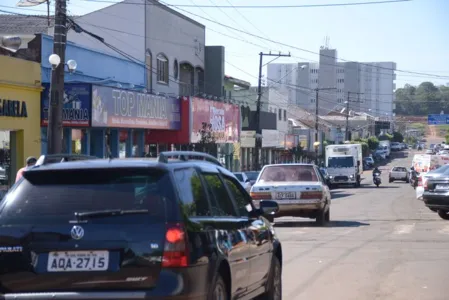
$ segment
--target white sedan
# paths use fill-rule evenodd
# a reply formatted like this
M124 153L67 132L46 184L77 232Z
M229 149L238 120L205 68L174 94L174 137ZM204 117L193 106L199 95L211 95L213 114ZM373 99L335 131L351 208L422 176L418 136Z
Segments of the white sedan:
M330 221L330 214L331 194L324 178L321 174L317 166L310 164L277 164L264 166L256 182L251 189L251 196L256 207L258 207L259 202L265 200L273 200L277 202L279 206L279 210L276 215L270 216L269 220L273 221L274 217L290 216L315 219L317 224L321 226Z

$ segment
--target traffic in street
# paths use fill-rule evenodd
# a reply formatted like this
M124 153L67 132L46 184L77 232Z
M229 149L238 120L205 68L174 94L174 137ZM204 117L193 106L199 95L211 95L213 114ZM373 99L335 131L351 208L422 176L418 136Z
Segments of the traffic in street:
M382 183L378 188L373 184L371 171L364 171L361 188L348 188L332 190L332 210L329 223L324 227L316 226L313 220L288 217L274 219L276 232L283 245L283 298L288 299L399 299L440 300L447 299L446 280L449 274L449 223L427 208L422 201L416 199L415 191L409 183L397 181L388 184L388 173L394 166L409 167L416 151L411 150L393 154L391 162L378 168L382 171ZM433 142L429 137L428 144L442 142L436 138Z

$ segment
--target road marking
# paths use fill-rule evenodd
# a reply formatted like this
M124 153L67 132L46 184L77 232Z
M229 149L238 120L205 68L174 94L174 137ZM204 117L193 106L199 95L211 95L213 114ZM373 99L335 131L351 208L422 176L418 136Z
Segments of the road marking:
M399 225L396 226L394 231L393 234L398 234L396 235L404 234L408 234L414 229L415 225L415 223L411 224L407 224Z
M449 225L444 226L443 228L438 231L438 233L443 234L449 234Z

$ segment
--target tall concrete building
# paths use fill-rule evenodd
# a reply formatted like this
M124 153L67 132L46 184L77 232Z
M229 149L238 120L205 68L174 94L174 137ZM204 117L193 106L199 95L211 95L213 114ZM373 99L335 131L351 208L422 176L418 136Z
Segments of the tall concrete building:
M309 111L314 112L316 108L316 96L315 89L334 88L330 90L320 90L318 98L319 114L325 115L334 110L345 108L348 100L350 110L365 112L375 116L384 117L389 117L393 115L395 96L394 97L396 62L337 62L337 50L321 46L319 63L302 62L291 64L269 64L267 74L269 85L288 89L289 104L295 104Z

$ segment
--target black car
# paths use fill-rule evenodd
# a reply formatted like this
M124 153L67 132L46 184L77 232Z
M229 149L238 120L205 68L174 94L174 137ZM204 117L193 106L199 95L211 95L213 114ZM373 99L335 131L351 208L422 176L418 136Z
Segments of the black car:
M449 220L449 174L446 172L441 175L436 177L430 177L426 180L424 185L423 200L426 206L433 211L437 212L442 219Z
M216 159L208 155L195 152L165 152L155 161L144 159L107 159L85 160L42 165L24 172L24 176L9 192L0 204L0 293L7 299L246 299L250 299L260 295L262 299L282 299L282 249L271 224L262 215L278 212L277 202L262 201L259 210L253 206L251 198L231 172L222 167ZM178 158L170 161L169 156Z

